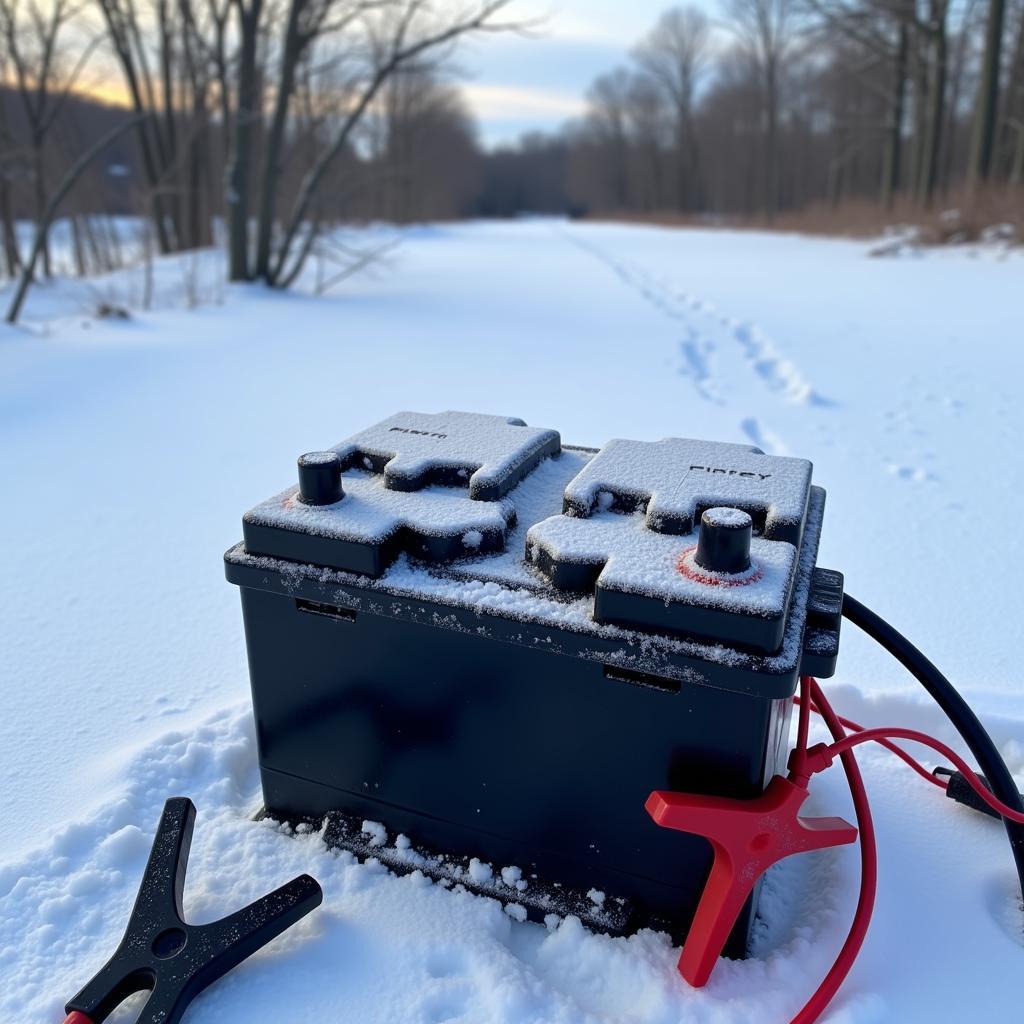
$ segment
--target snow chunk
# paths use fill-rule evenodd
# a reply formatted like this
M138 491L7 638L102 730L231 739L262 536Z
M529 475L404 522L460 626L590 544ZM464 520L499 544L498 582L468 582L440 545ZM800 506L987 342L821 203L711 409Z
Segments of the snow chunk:
M509 886L513 886L521 879L522 873L520 868L516 866L506 866L501 869L501 878L504 883Z
M361 825L361 831L371 837L369 845L374 847L385 846L387 839L387 833L383 824L375 821L364 820Z
M473 857L470 862L468 872L473 881L479 884L482 884L491 880L493 874L491 866L482 862L477 858Z

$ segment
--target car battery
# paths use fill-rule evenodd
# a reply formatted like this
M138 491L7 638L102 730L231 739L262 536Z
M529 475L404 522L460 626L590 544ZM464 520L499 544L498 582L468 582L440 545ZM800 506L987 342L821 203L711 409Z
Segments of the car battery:
M831 676L838 652L842 576L815 566L825 498L805 460L769 455L754 447L674 438L651 441L611 440L599 449L562 445L559 433L500 415L402 412L336 446L299 457L297 483L244 514L243 540L225 555L227 578L240 587L265 809L279 820L327 822L327 840L400 870L418 869L443 884L501 898L515 917L575 914L591 927L617 934L651 926L684 936L711 866L712 852L706 839L657 827L643 807L651 790L676 790L737 798L755 797L785 765L792 700L800 674ZM742 956L756 906L755 891L731 938L728 953Z

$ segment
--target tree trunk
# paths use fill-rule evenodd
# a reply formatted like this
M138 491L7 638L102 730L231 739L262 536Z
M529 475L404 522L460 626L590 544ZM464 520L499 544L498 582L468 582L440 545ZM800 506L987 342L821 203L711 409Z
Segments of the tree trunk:
M32 141L34 214L37 227L41 224L46 205L45 169L43 155L43 139L35 136ZM52 268L48 227L43 232L41 243L41 257L44 276L48 279L52 277Z
M0 231L2 231L2 247L8 276L13 277L17 274L21 266L20 253L18 248L10 197L10 191L5 177L0 172Z
M1005 7L1004 0L989 0L989 14L987 22L985 47L975 111L968 179L970 187L988 181L991 176L998 118L999 87Z
M765 213L769 222L773 221L779 206L779 182L778 103L777 70L775 59L770 57L766 66L765 88L766 92L766 178Z
M71 214L68 218L68 224L70 229L76 274L79 278L85 278L87 274L87 268L82 237L81 238L80 217Z
M262 9L262 0L251 0L248 8L239 0L237 6L239 21L240 45L238 76L238 96L228 173L226 199L229 242L229 280L242 281L251 279L249 263L249 216L253 130L255 121L260 116L256 93L258 33Z
M277 193L289 106L295 87L297 66L306 42L301 32L301 15L308 0L291 0L281 61L280 76L272 119L263 150L261 193L258 214L258 226L255 276L270 283L271 272L270 263Z
M1008 182L1012 189L1024 185L1024 124L1016 124L1010 127L1015 128L1015 147L1009 173Z
M969 30L970 16L975 0L969 0L964 15L965 22L959 31L951 64L947 59L948 67L945 124L943 136L939 175L939 185L944 195L947 193L954 173L954 159L957 154L957 130L960 119L958 115L959 111L969 44L974 38Z
M1010 174L1015 164L1019 150L1019 135L1014 124L1014 120L1024 120L1024 15L1018 21L1018 30L1010 65L1010 70L1006 86L1003 113L1000 119L1003 127L1001 140L999 144L999 166L1004 169L1005 173Z
M170 187L168 206L175 237L175 249L185 248L185 232L182 209L181 170L178 163L178 137L174 91L174 82L178 72L174 65L173 27L168 13L167 0L160 0L157 4L160 76L163 107L162 116L155 117L154 124L159 134L161 119L163 125L162 164L161 183L164 188Z
M906 97L908 43L909 31L906 17L901 15L899 24L897 46L895 57L894 77L892 99L884 159L881 198L883 207L891 209L896 195L901 188L901 181L903 138L903 127Z
M938 179L944 120L947 64L946 11L946 0L932 0L931 57L928 78L928 88L925 133L919 182L919 200L926 206L930 206L934 199Z

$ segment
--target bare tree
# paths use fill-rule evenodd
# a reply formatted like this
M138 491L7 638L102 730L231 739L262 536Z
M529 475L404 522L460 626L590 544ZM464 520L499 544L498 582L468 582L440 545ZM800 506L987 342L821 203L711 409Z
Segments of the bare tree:
M990 177L993 167L998 119L999 87L1002 64L1002 54L1005 13L1005 0L989 0L989 10L986 28L985 46L975 113L969 176L972 184L987 181Z
M35 239L28 258L22 268L19 283L11 300L6 317L8 323L16 323L34 276L36 266L45 248L45 243L49 230L61 204L72 190L90 164L114 141L133 127L138 115L124 121L98 140L78 158L61 180L38 219L35 230Z
M1000 120L1002 126L1001 141L1001 170L1006 174L1008 183L1013 187L1024 184L1024 3L1017 3L1015 42L1012 49Z
M353 86L347 111L330 140L304 176L290 209L281 221L279 240L260 279L273 286L288 287L300 273L319 232L319 221L312 214L321 188L338 158L350 144L372 104L391 77L404 68L429 56L436 58L447 55L456 41L470 33L505 31L518 27L516 23L498 21L498 17L511 0L482 0L474 5L443 14L426 0L391 0L362 13L357 21L363 35L369 60L365 72Z
M98 37L88 40L72 57L69 36L81 7L71 0L54 0L44 7L33 0L0 0L0 29L7 58L12 68L27 127L34 214L37 227L41 224L48 200L48 157L52 130L68 96L72 91L99 41ZM52 273L48 234L44 231L40 240L43 269L47 277Z
M624 210L632 206L628 176L630 140L629 109L634 76L624 68L597 77L588 91L589 113L582 131L590 144L584 152L587 165L587 177L600 182L598 195L602 204L611 209Z
M271 272L271 254L279 183L290 108L296 87L298 69L313 42L320 36L344 31L361 16L380 5L374 0L350 0L346 3L335 0L290 0L277 77L276 94L267 137L263 150L255 272L255 277L267 280ZM236 230L243 230L239 223ZM249 277L247 268L244 276Z
M168 134L168 126L173 124L173 99L165 85L163 105L159 99L159 86L154 77L147 43L154 35L143 22L135 0L96 0L106 23L109 43L119 64L135 115L134 120L159 251L166 255L178 246L174 205L171 200L168 177L175 158L173 130ZM163 44L160 52L170 44L167 7L164 0L157 0L160 24L159 43ZM162 68L169 66L165 55L160 61Z
M780 168L779 125L783 67L794 44L796 11L793 0L726 0L726 8L733 28L745 52L756 69L761 83L764 150L764 211L771 220L779 208Z
M442 79L435 68L414 65L393 76L385 90L384 101L377 106L370 118L374 152L368 168L374 184L373 217L405 223L421 219L455 218L470 210L480 187L480 160L475 138L475 127L460 92Z
M918 198L925 205L931 205L938 186L944 126L948 68L948 47L947 20L949 12L949 0L926 0L926 11L921 27L924 38L921 115L922 122L916 187Z
M675 115L675 142L679 175L678 186L678 206L682 210L699 208L703 203L700 176L700 155L694 120L694 106L697 89L707 65L710 51L710 20L698 7L672 7L663 13L654 27L634 51L635 60L664 93L671 105Z
M3 271L8 276L13 277L20 267L20 255L16 236L10 184L16 162L16 146L14 137L9 127L7 104L8 97L6 89L0 92L0 254L3 258ZM0 46L0 83L7 81L7 63L4 47Z

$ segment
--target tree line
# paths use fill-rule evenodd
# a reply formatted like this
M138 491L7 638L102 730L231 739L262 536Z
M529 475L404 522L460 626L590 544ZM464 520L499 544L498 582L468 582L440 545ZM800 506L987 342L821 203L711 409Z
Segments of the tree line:
M551 198L551 167L560 166L561 189L554 201L565 209L772 218L781 212L853 202L927 210L953 194L966 201L998 194L1019 212L1024 174L1024 0L723 0L716 20L694 6L669 8L632 49L627 63L598 77L588 91L585 115L555 135L536 137L494 156L499 164L520 166L519 190Z
M585 113L556 132L530 134L515 144L484 152L450 68L457 43L467 35L515 30L511 0L0 0L0 273L29 280L52 272L50 225L58 210L69 219L75 266L83 274L116 266L120 236L89 213L141 214L154 253L172 253L222 242L232 279L290 286L313 256L338 261L340 272L361 257L338 246L328 226L354 220L407 221L523 212L628 213L768 219L815 204L833 208L857 200L885 210L931 207L950 196L1020 195L1024 186L1024 0L723 0L714 19L697 6L669 7L633 46L625 63L599 76L587 92ZM17 237L18 218L36 225L32 245ZM97 102L104 88L117 102Z

